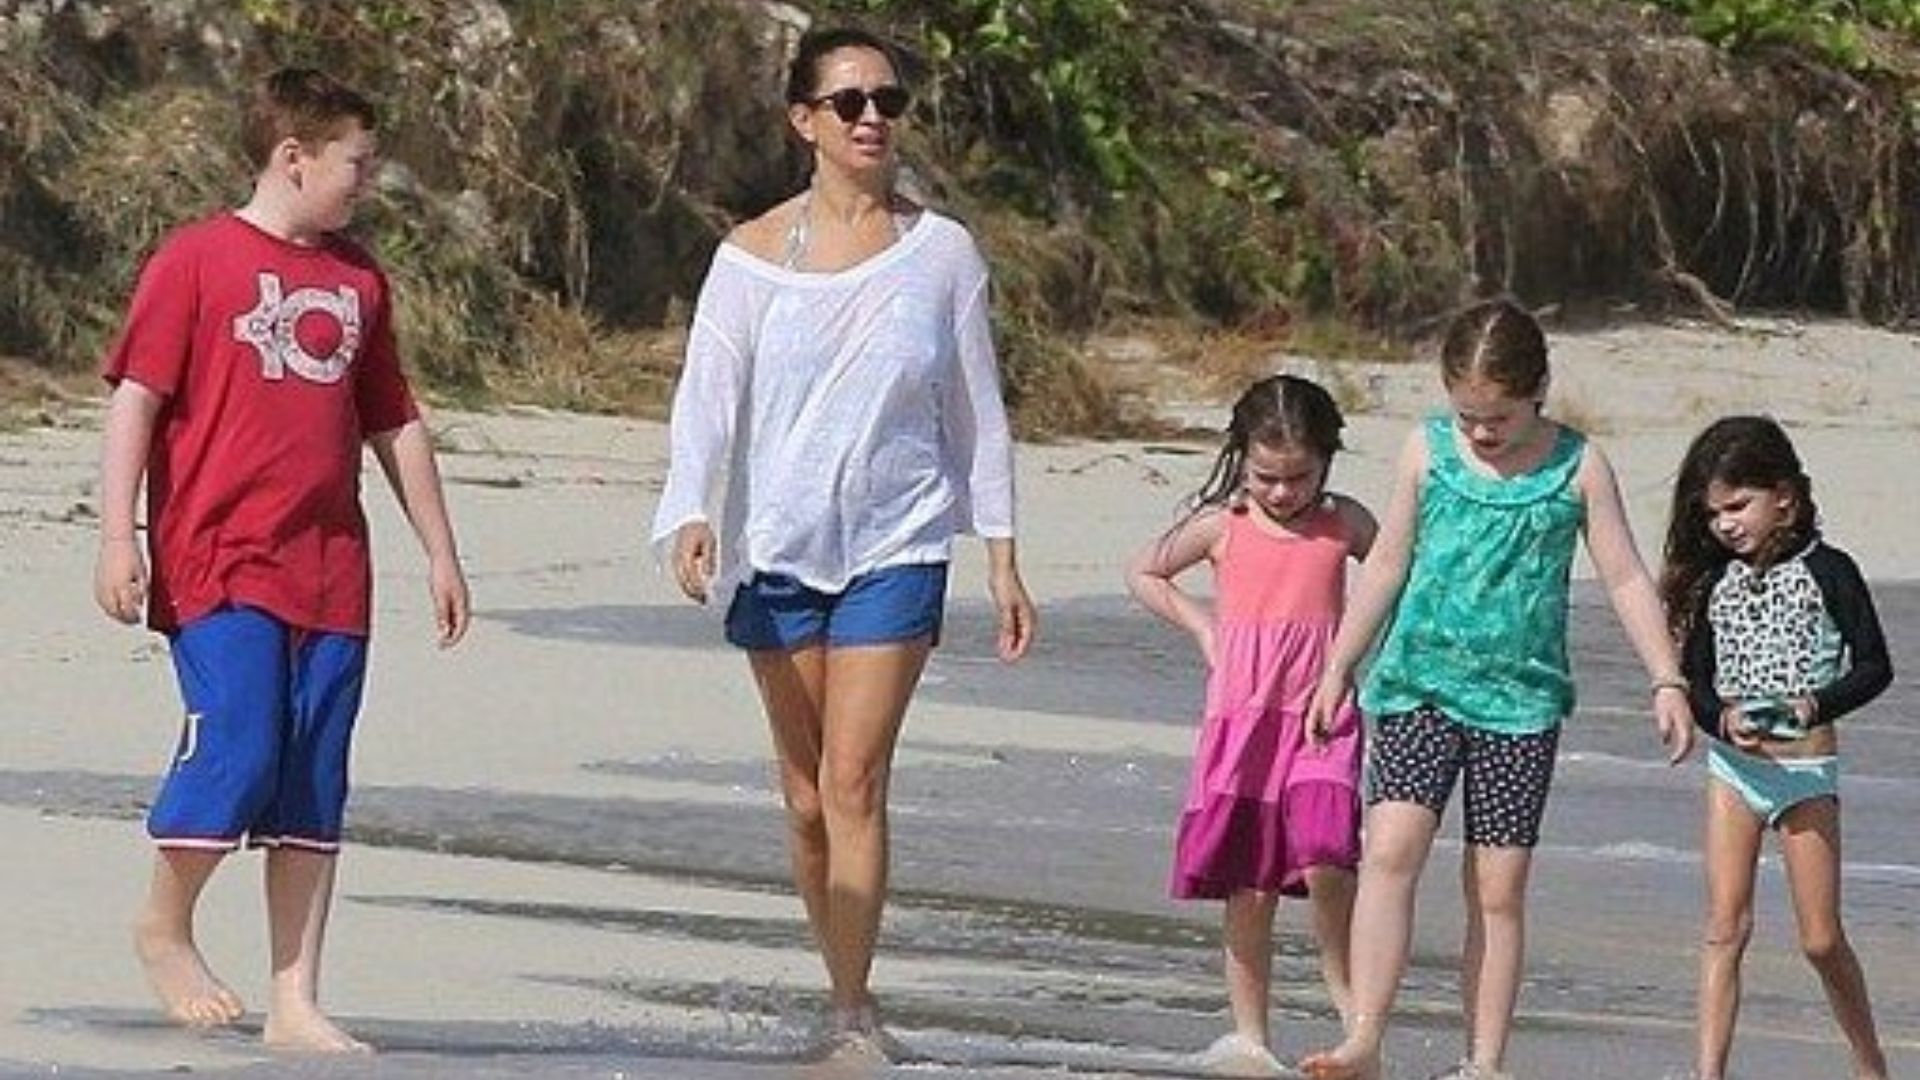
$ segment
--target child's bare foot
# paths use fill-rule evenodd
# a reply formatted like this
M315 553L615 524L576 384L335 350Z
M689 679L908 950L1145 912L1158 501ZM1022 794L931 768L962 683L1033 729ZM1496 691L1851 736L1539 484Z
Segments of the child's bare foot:
M150 985L170 1019L188 1027L209 1028L235 1023L244 1013L244 1006L237 995L211 972L193 941L148 923L141 923L134 931L136 953Z
M364 1054L374 1052L370 1045L349 1035L315 1007L306 1004L274 1008L265 1022L263 1035L265 1043L275 1050L299 1053L345 1054Z
M1333 1050L1310 1054L1300 1062L1300 1068L1313 1080L1381 1080L1382 1073L1379 1049L1349 1040Z

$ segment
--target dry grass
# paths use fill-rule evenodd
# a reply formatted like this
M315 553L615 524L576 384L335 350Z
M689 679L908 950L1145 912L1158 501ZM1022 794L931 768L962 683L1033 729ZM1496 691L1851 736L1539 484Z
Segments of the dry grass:
M77 423L99 402L100 384L94 377L79 374L55 375L22 359L0 357L0 431L11 432L33 427L59 427Z
M1634 3L1356 0L1225 0L1203 6L1151 0L1135 5L1152 92L1110 103L1131 118L1148 164L1134 189L1108 192L1033 156L979 93L923 121L902 146L939 203L964 215L993 262L1005 385L1023 436L1152 432L1154 400L1227 395L1286 355L1307 356L1343 406L1363 408L1370 394L1339 362L1405 358L1404 341L1471 295L1510 290L1535 305L1633 299L1657 314L1682 279L1737 304L1805 305L1892 320L1920 314L1920 136L1909 123L1919 61L1871 84L1793 56L1727 57ZM394 276L405 357L429 394L468 405L513 400L599 411L660 412L677 365L677 336L711 247L729 225L799 186L799 155L780 139L778 89L788 34L734 0L557 0L503 5L185 0L180 20L142 18L140 6L76 0L79 18L44 20L45 38L0 34L0 349L58 371L91 367L117 324L136 264L164 229L245 194L229 133L238 86L271 62L322 62L383 102L383 145L406 172L370 209L364 232ZM978 56L941 56L917 38L939 6L795 0L809 14L888 19L937 85L958 85ZM1122 320L1144 320L1164 355L1150 373L1107 366L1084 343Z
M686 334L683 329L608 332L588 313L541 298L531 302L526 313L525 350L512 366L497 370L489 381L496 397L513 402L574 411L634 415L664 419L683 354Z

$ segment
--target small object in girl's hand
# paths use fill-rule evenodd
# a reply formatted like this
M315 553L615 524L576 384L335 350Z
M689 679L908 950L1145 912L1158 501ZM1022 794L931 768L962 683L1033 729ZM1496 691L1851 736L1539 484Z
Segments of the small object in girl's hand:
M1739 709L1738 727L1743 733L1761 738L1788 739L1799 737L1802 733L1797 714L1789 703L1777 698L1766 698L1743 703Z

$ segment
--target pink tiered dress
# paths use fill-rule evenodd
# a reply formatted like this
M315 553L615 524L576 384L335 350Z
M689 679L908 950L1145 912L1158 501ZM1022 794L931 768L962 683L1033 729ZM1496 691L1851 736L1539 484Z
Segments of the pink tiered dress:
M1349 697L1323 750L1304 744L1304 716L1330 648L1343 607L1351 541L1343 518L1330 502L1295 522L1286 535L1257 523L1251 511L1228 511L1224 533L1213 557L1216 582L1216 665L1209 677L1204 721L1199 734L1192 776L1178 830L1171 893L1176 898L1221 898L1245 889L1305 895L1305 870L1319 865L1351 869L1358 864L1360 809L1358 791L1362 726Z

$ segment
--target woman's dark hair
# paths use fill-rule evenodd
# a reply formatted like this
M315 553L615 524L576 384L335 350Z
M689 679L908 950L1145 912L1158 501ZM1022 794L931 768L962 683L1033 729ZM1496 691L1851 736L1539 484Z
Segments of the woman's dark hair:
M1332 396L1318 384L1298 376L1278 374L1254 382L1234 404L1224 443L1203 486L1186 501L1189 513L1229 502L1242 483L1242 473L1249 445L1298 446L1313 451L1330 464L1335 454L1344 447L1340 435L1345 422Z
M905 78L899 53L891 43L873 33L853 27L838 27L806 31L800 39L789 69L785 100L790 105L811 103L816 96L819 85L821 60L833 52L847 48L859 48L873 50L885 57L897 78Z
M1520 399L1536 397L1545 387L1549 373L1547 344L1541 328L1529 312L1510 299L1496 299L1479 302L1456 315L1449 326L1441 356L1443 381L1450 387L1474 378L1484 379L1501 388L1509 396Z
M1660 587L1670 630L1681 641L1690 632L1704 602L1707 583L1733 555L1713 536L1706 500L1707 489L1714 481L1731 488L1774 489L1784 484L1794 493L1795 517L1773 536L1754 560L1763 566L1805 546L1816 534L1818 515L1810 481L1787 434L1775 420L1760 416L1731 416L1714 421L1693 440L1681 462L1674 486Z

